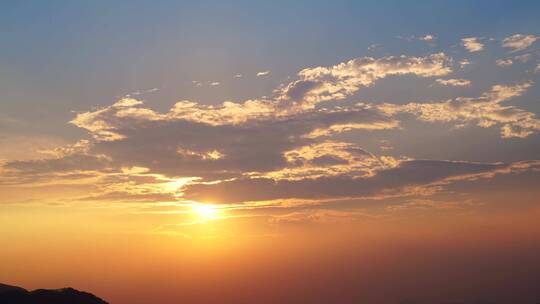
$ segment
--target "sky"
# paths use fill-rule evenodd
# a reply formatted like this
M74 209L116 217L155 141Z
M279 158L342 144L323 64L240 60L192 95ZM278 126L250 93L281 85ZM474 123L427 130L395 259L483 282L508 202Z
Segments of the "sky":
M228 303L536 303L540 297L534 281L540 274L535 258L540 252L540 85L540 3L533 1L414 1L275 1L269 2L239 1L0 1L0 236L1 282L32 288L71 286L90 291L114 303Z

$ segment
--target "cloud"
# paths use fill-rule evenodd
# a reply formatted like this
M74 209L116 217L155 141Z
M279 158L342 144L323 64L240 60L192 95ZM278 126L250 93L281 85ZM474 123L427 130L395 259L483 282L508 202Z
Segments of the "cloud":
M488 164L461 162L420 160L402 161L399 166L379 171L374 175L367 177L357 177L347 174L336 176L295 180L263 178L242 178L215 184L192 184L185 188L185 198L201 201L210 201L222 203L235 203L295 198L300 199L355 198L372 198L378 196L402 196L417 195L423 193L431 194L435 191L440 191L442 185L473 178L488 178L498 174L509 174L521 170L537 170L540 165L536 162L531 163L507 164Z
M152 88L150 89L149 89L141 91L139 90L126 94L125 97L129 97L143 95L156 92L160 90L157 88Z
M113 105L90 112L79 113L70 123L90 131L95 139L105 141L107 140L112 141L122 139L122 135L114 131L118 126L115 125L126 125L131 122L124 118L130 118L131 121L142 120L156 120L160 119L160 116L152 110L144 108L135 107L142 104L142 101L131 98L122 98ZM116 115L108 115L113 112Z
M51 151L48 158L30 161L10 161L2 164L2 185L24 183L31 185L39 184L50 187L50 183L86 185L87 193L77 199L143 201L148 199L177 200L186 179L191 183L216 183L249 177L300 180L344 175L369 176L380 170L396 166L399 160L384 156L376 156L351 143L331 140L335 135L353 130L377 131L398 128L399 122L375 108L360 103L353 106L322 108L316 104L352 95L363 86L369 86L379 79L389 76L413 74L422 77L440 76L450 72L451 58L441 53L422 57L394 56L379 58L363 57L330 67L319 67L301 70L296 81L277 89L273 97L248 100L240 103L228 101L218 105L205 105L185 100L176 102L168 111L159 112L145 106L144 101L129 97L123 98L108 106L77 114L70 123L87 131L91 139ZM149 172L139 173L124 168L144 168Z
M466 66L471 64L471 62L467 59L463 59L459 61L460 68L464 68Z
M252 171L271 171L279 169L287 164L284 152L319 140L318 138L355 129L376 130L394 128L399 124L375 110L371 110L361 105L339 110L315 110L289 115L280 114L274 110L275 104L263 101L254 101L238 104L226 103L220 107L205 107L192 102L183 101L176 104L169 112L159 113L143 108L139 104L128 110L114 105L88 113L80 113L71 123L87 130L96 139L91 151L95 153L108 155L122 166L143 166L160 173L177 176L192 176L213 177L241 174ZM268 109L262 108L263 103Z
M92 112L79 113L72 123L77 126L86 129L95 138L90 151L95 154L107 155L117 167L130 166L144 166L153 171L172 176L200 176L211 179L235 176L251 171L265 172L279 169L286 165L284 152L312 142L318 137L354 129L364 129L373 130L397 127L397 123L375 111L359 106L336 111L321 110L285 115L275 111L276 104L266 100L246 101L243 105L227 102L219 107L198 105L197 103L185 101L178 102L168 113L158 113L144 107L141 101L130 99L123 99L108 107L98 109ZM53 162L48 160L43 163Z
M5 160L24 160L39 159L44 157L54 149L66 145L67 143L64 139L55 137L47 136L41 134L17 135L2 135L0 132L0 145L3 149L0 149L0 161Z
M509 48L514 52L523 50L527 48L535 42L538 38L537 36L531 35L516 34L505 38L502 42L502 46L506 48Z
M466 79L436 79L435 81L439 84L447 86L469 86L471 85L471 81Z
M258 77L262 76L266 76L270 74L270 71L268 70L264 71L262 71L257 73L256 76Z
M18 171L27 175L32 175L36 176L41 174L52 173L76 171L98 170L107 168L109 161L106 157L80 154L74 154L72 155L64 156L59 158L21 161L10 161L3 166L3 169Z
M377 80L390 76L411 74L420 77L430 77L447 75L452 71L451 67L452 59L443 53L436 53L424 57L390 56L377 59L370 57L357 58L331 67L317 67L305 69L299 72L300 79L292 82L278 90L280 101L295 110L314 108L316 104L326 101L343 99L354 94L362 87L369 87Z
M55 158L32 160L9 161L0 165L0 186L6 194L10 192L6 189L24 188L33 190L41 187L49 187L53 188L62 185L70 185L74 190L80 186L91 185L99 180L105 172L112 172L110 159L104 156L99 156L80 154L73 154ZM31 191L24 190L20 190L15 195L22 196L30 195ZM5 195L0 202L9 199L9 195ZM43 200L47 195L42 193Z
M498 59L496 60L496 64L501 67L505 67L510 66L514 64L514 62L518 61L524 63L530 60L531 58L531 54L525 54L521 55L515 56L511 58L504 58Z
M522 54L524 55L515 56L514 59L521 62L526 63L524 62L530 61L528 60L532 57L531 56L530 54Z
M539 73L540 71L540 64L539 62L536 66L534 71L535 73Z
M469 38L465 38L461 39L462 44L467 51L472 52L478 52L483 50L484 48L484 44L479 41L479 38L475 37L467 37Z
M242 103L236 103L228 101L219 106L208 106L189 101L178 101L168 113L157 113L150 109L139 107L142 102L134 99L125 98L108 107L103 108L90 112L81 113L70 123L87 130L97 139L103 141L107 140L112 141L123 138L121 134L115 130L131 124L136 124L146 121L165 121L182 120L215 125L242 124L250 121L279 118L285 118L291 115L298 115L314 109L316 104L325 101L342 99L355 93L363 86L370 86L377 80L388 76L412 74L421 77L443 76L451 72L450 64L453 60L441 52L423 57L391 56L378 59L366 57L356 59L330 67L320 67L305 69L299 72L299 79L278 89L274 98L248 100Z
M504 138L510 138L514 137L523 138L540 131L540 120L536 117L534 113L523 110L513 106L501 104L506 100L520 96L525 93L532 84L531 81L511 86L499 85L493 86L489 92L485 92L480 96L475 98L465 97L460 97L450 100L433 103L409 103L404 105L386 104L378 106L378 108L389 115L393 115L401 113L409 113L417 116L419 120L430 122L452 122L463 123L474 122L479 126L485 128L496 125L500 125L501 135Z
M430 42L435 40L437 38L433 35L431 34L427 34L423 36L418 38L420 40Z
M357 220L359 218L368 218L372 217L364 213L358 212L345 211L329 210L305 210L274 216L268 221L272 224L277 224L281 225L288 224L303 224L310 223L323 224L343 222L349 222Z
M386 206L385 209L390 212L402 212L421 211L437 209L442 209L446 210L451 209L461 209L466 206L470 206L475 204L471 200L461 201L436 201L428 199L413 199L401 204L399 204Z
M380 44L372 44L368 46L367 50L370 51L374 51L382 48L382 45Z
M397 36L398 39L404 40L410 42L418 40L428 42L434 42L437 38L435 35L431 34L425 34L427 35L419 36L412 35L410 36Z
M219 86L220 84L220 82L211 82L210 85L213 86Z
M241 74L238 74L234 75L234 78L241 78L244 76Z
M356 176L372 176L376 171L397 166L400 161L388 156L378 157L354 144L350 143L327 140L325 141L303 146L283 152L288 165L278 170L267 172L254 172L250 174L250 177L270 178L276 180L301 180L307 178L316 178L348 174Z
M251 99L239 102L231 101L208 105L189 100L179 100L167 110L156 110L149 107L142 100L126 97L110 105L77 114L70 123L88 132L88 139L48 151L44 159L9 161L0 164L0 187L53 187L52 183L82 186L71 199L93 201L175 202L189 200L235 203L293 200L345 199L349 198L424 195L435 192L448 183L503 168L504 164L484 164L461 162L416 160L403 156L384 155L384 148L379 156L347 138L350 131L378 132L400 128L400 114L412 114L421 120L430 122L475 123L483 127L500 126L503 137L525 137L540 130L535 114L502 103L507 100L521 95L531 86L530 82L509 86L497 85L477 98L463 97L428 103L388 104L354 103L343 100L387 77L406 75L427 78L448 76L452 71L453 59L442 52L423 56L387 56L379 58L361 57L330 66L320 66L302 69L294 80L277 88L271 96ZM435 82L445 85L469 85L468 80L435 78Z
M5 130L5 129L9 129L19 127L23 125L24 125L22 121L18 119L11 117L7 116L4 114L0 113L0 127Z
M228 101L216 106L202 105L192 101L178 101L168 112L157 112L144 106L142 101L130 98L122 99L110 106L78 114L70 123L88 131L94 140L90 149L92 154L105 155L111 159L116 168L136 166L145 167L155 173L179 177L199 177L211 180L226 179L251 174L300 175L313 174L317 171L324 171L324 165L334 161L339 163L345 161L330 153L313 160L310 168L285 168L291 164L287 159L288 153L324 140L330 136L352 130L380 130L396 128L400 124L377 111L360 105L336 109L317 109L304 107L297 109L279 93L272 99L256 99L238 103ZM421 59L414 59L408 67L420 74L429 74L437 63L426 63ZM405 68L397 64L398 73L405 73ZM332 169L338 172L345 169L344 165ZM376 160L379 167L382 160Z
M496 61L496 64L501 67L505 67L510 66L513 64L513 60L510 58L505 58L501 59L497 59Z

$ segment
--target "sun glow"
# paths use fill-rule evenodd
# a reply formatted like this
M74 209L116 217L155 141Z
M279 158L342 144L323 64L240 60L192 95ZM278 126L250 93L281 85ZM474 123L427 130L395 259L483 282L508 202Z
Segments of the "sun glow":
M201 221L208 221L213 220L218 218L219 214L219 210L215 205L198 203L191 206L191 210L194 215Z

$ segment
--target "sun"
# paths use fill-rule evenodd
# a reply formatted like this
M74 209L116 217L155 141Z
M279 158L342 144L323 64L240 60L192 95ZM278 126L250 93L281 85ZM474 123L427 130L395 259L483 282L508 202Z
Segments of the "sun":
M191 208L192 213L200 220L203 221L207 221L217 219L219 214L219 210L215 205L209 204L198 203L192 205Z

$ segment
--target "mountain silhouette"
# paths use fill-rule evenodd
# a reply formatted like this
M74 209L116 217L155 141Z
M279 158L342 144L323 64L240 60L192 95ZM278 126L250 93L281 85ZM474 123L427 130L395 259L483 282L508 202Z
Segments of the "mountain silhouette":
M107 302L89 293L76 290L72 288L66 288L50 290L44 289L39 289L32 291L28 291L24 288L2 284L0 284L0 304L108 304Z

